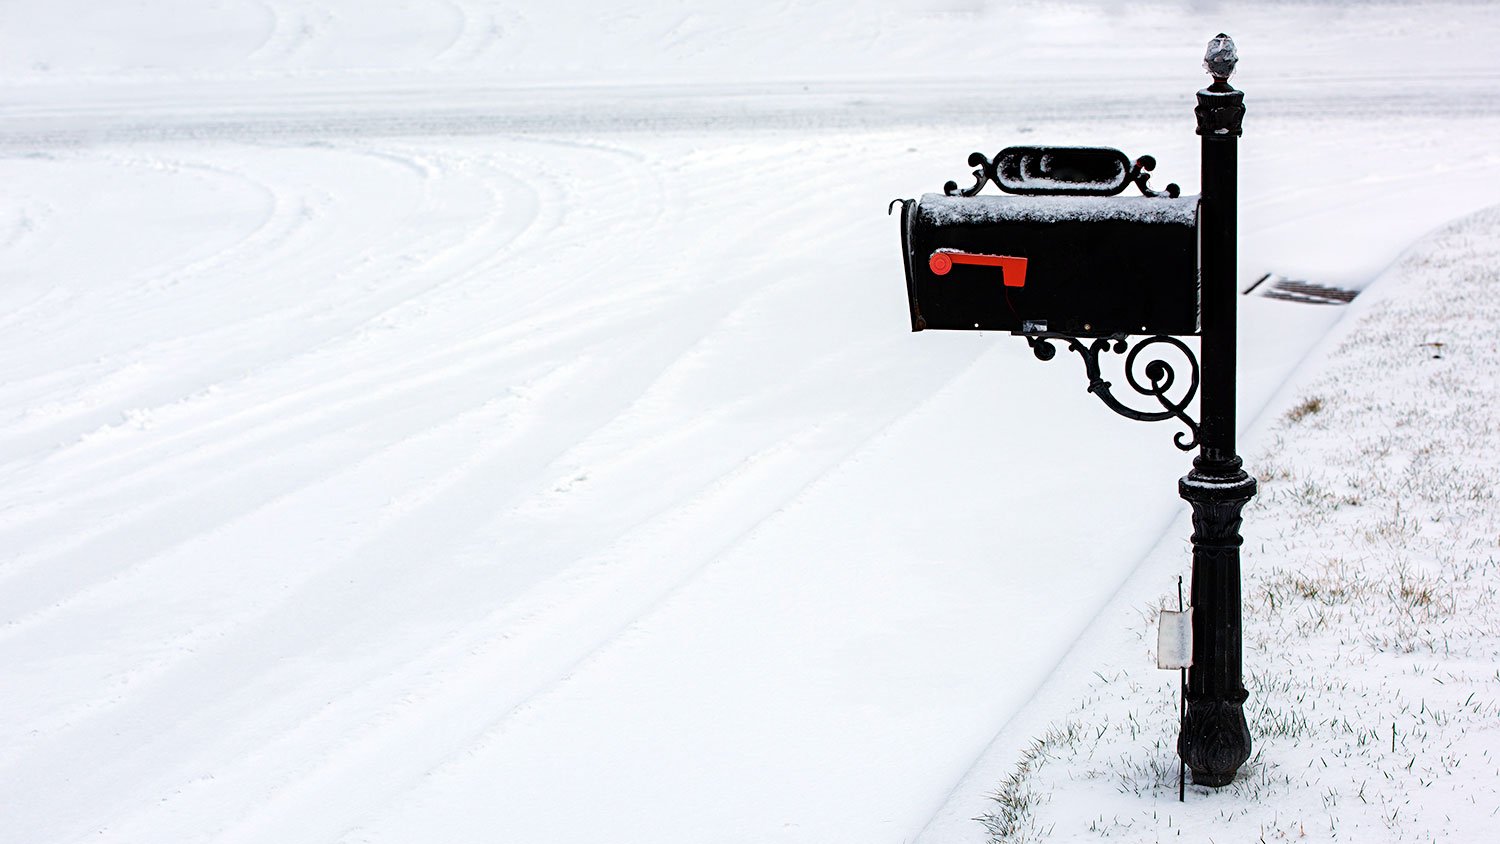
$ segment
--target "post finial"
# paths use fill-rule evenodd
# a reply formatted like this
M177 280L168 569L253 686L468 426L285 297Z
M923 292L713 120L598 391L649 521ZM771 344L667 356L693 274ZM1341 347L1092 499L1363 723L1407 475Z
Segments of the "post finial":
M1234 72L1238 59L1236 48L1232 39L1226 33L1220 33L1208 43L1204 61L1204 67L1216 82L1226 82Z

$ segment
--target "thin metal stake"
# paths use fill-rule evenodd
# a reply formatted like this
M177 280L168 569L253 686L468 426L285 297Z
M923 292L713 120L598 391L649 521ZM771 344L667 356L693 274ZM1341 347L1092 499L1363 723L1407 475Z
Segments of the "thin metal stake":
M1187 684L1187 669L1183 667L1180 671L1179 704L1179 711L1180 729L1185 722L1186 716L1186 700L1185 695ZM1185 783L1186 761L1179 756L1179 802L1185 802ZM1179 574L1178 583L1179 613L1184 611L1182 578Z

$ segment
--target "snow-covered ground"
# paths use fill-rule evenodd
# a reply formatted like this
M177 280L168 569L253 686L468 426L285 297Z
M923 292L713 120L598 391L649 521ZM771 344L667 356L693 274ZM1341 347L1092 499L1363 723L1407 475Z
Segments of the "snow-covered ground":
M1044 730L1020 723L1031 743L1021 755L993 755L971 773L966 816L957 800L933 831L954 823L949 838L966 838L972 815L983 814L998 842L1211 840L1476 842L1489 840L1500 805L1500 698L1500 507L1495 437L1500 403L1500 351L1493 340L1500 275L1499 206L1451 224L1417 244L1383 275L1272 404L1276 412L1253 432L1245 451L1263 479L1261 493L1245 511L1245 637L1251 700L1246 704L1256 751L1232 784L1220 791L1191 786L1180 796L1177 740L1178 672L1154 669L1156 609L1177 607L1173 578L1181 572L1189 521L1186 515L1142 565L1048 683L1031 714L1051 718ZM976 794L998 782L994 801Z
M1204 42L1221 29L1239 41L1249 115L1241 151L1241 277L1267 272L1361 287L1425 230L1496 201L1500 11L1487 6L1291 4L1240 10L1186 6L795 3L748 11L723 3L580 10L567 4L151 2L6 4L0 8L0 794L0 839L22 841L909 841L974 797L956 790L1180 511L1173 483L1187 465L1163 428L1126 423L1096 405L1074 360L1041 363L1010 336L908 333L891 200L965 176L967 153L1024 142L1108 144L1161 161L1155 181L1197 186L1191 107ZM1243 307L1241 415L1248 425L1341 311L1248 298ZM937 824L933 835L983 837L983 827Z

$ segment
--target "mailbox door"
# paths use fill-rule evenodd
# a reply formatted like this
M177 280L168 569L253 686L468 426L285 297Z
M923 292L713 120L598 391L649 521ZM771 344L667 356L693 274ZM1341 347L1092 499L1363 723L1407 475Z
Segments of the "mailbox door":
M1048 331L1087 337L1120 334L1198 334L1197 197L953 197L930 195L903 207L903 235L913 330L935 329L1007 331L1020 334Z

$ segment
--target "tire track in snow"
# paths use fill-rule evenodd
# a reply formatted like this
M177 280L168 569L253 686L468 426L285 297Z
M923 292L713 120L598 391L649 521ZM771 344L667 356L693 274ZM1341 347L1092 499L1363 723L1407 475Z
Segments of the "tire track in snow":
M163 441L159 437L149 442L154 451L119 449L95 466L106 478L74 484L91 497L115 493L123 486L148 487L157 475L169 476L182 471L183 464L202 460L204 449L228 455L241 451L265 450L273 435L294 442L303 435L297 423L304 421L326 425L326 416L362 417L368 409L415 385L435 383L440 377L454 382L506 362L513 356L488 350L488 338L437 347L425 357L402 360L396 370L376 370L368 382L312 377L311 392L278 398L234 415L213 417L208 431L191 430ZM211 445L184 452L183 438L209 439L214 433L250 431L250 442L244 436L222 439ZM463 273L425 289L430 292L441 290ZM140 454L136 465L121 465L121 457ZM564 313L559 321L576 323L576 316ZM57 476L60 470L54 465L47 469L50 476ZM536 349L523 349L526 355L536 355ZM464 361L464 367L454 368L454 361ZM513 333L523 333L524 323ZM559 328L544 329L554 335ZM297 411L294 401L305 406ZM141 471L143 463L150 471Z
M101 291L72 286L51 315L33 315L24 332L35 336L24 341L38 354L76 370L92 364L67 364L67 359L87 356L68 349L82 346L76 330L69 331L72 326L93 319L144 327L132 332L143 339L111 354L121 367L137 364L154 349L196 339L209 346L224 326L216 324L194 335L169 334L173 327L151 328L163 292L156 276L185 269L180 265L161 264L136 270L115 291ZM205 258L200 272L206 274L226 268L236 256L259 253L275 254L299 237L311 218L306 205L292 210L282 198L272 196L273 206L262 223L246 237ZM22 395L9 400L31 404L31 422L56 422L71 409L88 409L91 402L72 396L37 406ZM169 302L185 305L205 299L203 293L175 292ZM32 443L58 435L33 430ZM23 389L33 379L24 379L18 383ZM53 377L49 374L41 376L44 383Z
M281 18L271 0L253 0L255 6L259 8L264 15L266 21L260 43L246 55L245 60L247 64L253 64L259 55L273 51L271 45L277 38L279 31L282 27Z
M381 726L386 723L378 718L395 717L413 718L427 724L444 722L441 713L451 711L443 707L457 707L462 711L473 712L475 708L484 708L482 714L487 720L494 715L483 696L470 694L444 680L433 679L439 675L444 678L462 678L468 676L466 666L472 665L474 659L483 666L492 652L484 650L488 642L503 650L523 632L545 637L566 632L567 626L561 620L567 612L586 611L587 605L574 603L569 610L566 603L550 603L544 596L548 588L543 588L542 593L528 592L518 594L514 591L503 594L517 595L506 604L507 611L516 612L522 608L515 606L516 601L533 600L539 602L531 605L532 611L522 616L512 616L520 627L499 629L487 625L495 623L483 615L460 612L455 613L457 625L451 622L446 625L448 636L433 636L431 630L423 632L413 641L412 648L421 643L434 644L440 649L436 656L426 657L427 661L414 663L423 667L419 670L399 660L374 666L360 665L347 671L341 671L335 679L343 685L338 690L327 688L330 700L338 701L351 700L350 706L357 710L362 706L370 706L385 714L370 717L377 719L349 725L351 733L338 737L348 745L326 758L303 756L300 760L293 756L271 754L255 757L256 763L247 767L245 776L256 782L266 782L269 776L271 782L282 784L275 793L282 794L284 802L272 805L267 797L265 805L250 805L245 815L223 814L217 817L247 817L245 831L259 829L261 823L274 824L285 818L295 818L296 814L291 808L317 794L321 787L320 782L337 781L337 771L349 772L356 763L349 761L367 757L360 754L372 754L379 759L387 752L379 749L390 745L381 743L394 741L399 745L407 733L397 728ZM240 748L219 750L236 741L249 741L248 735L258 730L269 729L269 722L258 715L235 709L237 702L254 698L278 707L276 715L279 732L258 733L257 746L268 736L284 736L276 746L286 748L294 754L298 748L307 749L307 744L300 744L296 737L306 735L307 729L294 726L307 721L309 710L305 704L293 701L284 695L291 694L299 701L300 687L284 685L296 679L284 668L267 661L271 657L260 654L262 649L257 643L264 644L270 634L264 626L248 617L231 613L224 617L236 618L237 624L231 628L220 628L200 625L189 632L190 638L185 639L180 636L163 640L153 647L156 651L177 648L181 656L170 663L152 663L153 670L159 672L148 677L141 677L125 697L115 702L108 702L108 715L85 716L88 720L84 723L63 727L64 732L48 739L47 747L55 749L60 746L57 742L64 740L77 742L77 746L90 743L79 738L80 735L91 735L89 731L103 729L110 723L136 724L138 720L122 715L126 710L159 714L172 711L170 705L165 711L149 701L165 699L161 690L164 676L187 677L198 676L213 680L205 650L223 654L226 641L233 643L238 653L255 653L255 661L245 664L238 660L220 658L217 663L234 667L235 679L223 686L233 692L233 699L225 700L218 711L226 715L220 719L223 723L235 725L240 731L239 735L220 738L188 739L193 730L201 729L197 720L183 724L178 718L162 717L164 733L154 740L137 741L144 737L138 733L134 734L133 743L142 746L188 746L194 748L195 758L202 760L221 760L212 767L228 770L230 764L222 760L237 758ZM650 280L652 284L658 285L658 296L664 297L658 303L648 302L633 311L629 307L632 294L638 292L638 288L616 293L621 313L641 319L666 319L669 324L675 314L693 318L668 342L659 337L649 338L657 368L643 367L645 383L628 391L628 395L637 397L654 392L659 393L691 389L689 382L683 381L683 374L697 367L696 360L713 349L711 344L705 347L703 338L724 332L725 327L738 324L741 318L738 314L746 308L757 305L754 297L747 301L743 293L748 279L756 277L763 269L754 267L725 272L726 267L706 258L723 247L711 237L706 237L703 243L661 265L662 275L667 276L703 277L702 283L681 284L680 278L675 284L668 278ZM796 459L799 450L806 450L821 437L833 436L841 425L834 419L834 427L820 430L813 426L802 436L788 436L788 446L786 450L747 455L746 462L741 474L731 473L711 481L709 485L689 494L683 494L668 502L668 506L654 516L634 525L623 534L586 557L581 567L577 557L567 561L567 566L554 575L562 579L553 582L555 586L550 588L563 588L566 595L568 583L576 583L575 590L598 589L598 577L607 576L612 572L617 576L626 573L622 566L652 564L659 555L641 549L648 547L651 542L671 542L674 535L684 532L684 526L694 522L711 524L719 521L719 517L706 515L704 508L727 507L732 510L740 509L725 503L733 500L734 495L763 496L763 484L753 477L758 470L780 477L782 473L769 465L785 460L798 465L806 462ZM113 803L118 806L130 802L132 795L137 798L133 804L137 806L165 806L165 809L142 809L146 814L139 815L141 828L150 829L166 816L158 813L178 811L190 797L196 806L198 801L207 801L201 805L222 807L239 799L225 784L230 775L226 774L209 779L198 775L208 769L172 756L171 764L147 766L164 774L151 783L133 784L131 788L103 789L106 793L117 794L124 803ZM535 347L548 341L535 338L538 326L556 326L558 331L568 328L581 329L579 323L585 323L592 319L607 321L609 314L600 314L589 306L575 305L571 312L559 313L547 313L546 308L555 308L557 303L592 295L601 290L609 289L612 278L607 272L591 278L582 277L565 279L541 297L543 301L531 308L529 316L521 315L521 319L502 330L486 331L471 336L466 342L494 342L498 353L515 352L517 345ZM298 641L299 653L318 653L323 646L315 643L364 642L374 641L381 632L375 627L390 624L392 619L403 620L397 623L408 623L413 620L400 611L379 613L376 620L354 619L341 628L320 625L312 631L300 630L302 639ZM515 499L522 502L542 500L545 508L548 501L555 501L554 484L562 467L555 464L569 460L569 450L547 455L540 455L536 458L546 467L542 472L535 474L529 486L514 490ZM732 173L737 169L732 161L722 165L723 169L712 172L711 177L695 182L686 194L675 198L674 205L681 210L672 213L678 215L689 213L697 205L702 194L734 186L737 177ZM628 413L629 404L622 404L618 408L609 410L576 432L560 439L557 443L565 448L597 436L602 437L601 442L607 442L611 430L628 434L630 429L605 429L612 421ZM409 788L412 782L425 778L428 770L419 765L410 766L398 764L394 766L397 779L392 785L390 793L399 793ZM455 474L449 478L461 488L468 479L479 478L472 483L480 483L485 476L494 473L494 468L470 463L456 462ZM312 488L292 492L292 497L285 498L277 505L286 510L305 509L296 502L304 502L315 509L314 500L327 494ZM548 659L544 664L536 664L533 669L551 677L542 677L543 681L567 675L567 663L564 659ZM738 230L737 236L752 238L768 238L775 229L787 225L768 216L759 223L765 228L758 231L752 228ZM398 509L411 514L390 523L397 531L402 523L418 525L430 518L431 504L425 510L420 506L413 511ZM755 507L760 514L773 513L787 501L786 494L775 493L765 496ZM326 580L332 584L340 571L353 573L359 571L360 565L349 561L366 559L356 554L326 572ZM649 397L633 406L648 419L661 414L665 406L657 399ZM621 607L620 629L628 629L640 619L645 611L638 607ZM388 534L372 534L367 524L350 528L346 535L357 540L361 537L375 543ZM580 191L584 188L593 188L592 175L585 171L571 176L565 183ZM401 585L405 583L420 584L420 580L410 581L382 576L379 580L385 589L398 595L402 593ZM634 211L631 200L627 197L615 196L610 205L611 213L619 214ZM331 595L332 591L330 587L319 592L307 593L297 590L292 600L303 602L304 610L318 599L307 595ZM810 190L828 189L828 184L836 181L836 175L826 175L803 186ZM441 748L447 752L461 753L466 742L446 737L441 742ZM305 788L299 788L296 784L301 776L318 777L311 771L320 771L325 775L332 775L332 779L309 782ZM692 565L694 561L692 554L665 555L673 565ZM328 815L345 817L357 815L369 808L351 807L345 810L328 809ZM583 636L584 653L588 653L588 646L598 647L614 640L606 638L602 644L599 636ZM63 616L53 618L53 624L36 626L37 631L61 629ZM269 510L249 516L269 525L277 522L269 518ZM126 816L122 811L103 809L98 812L104 816L122 819ZM586 223L588 218L575 218L581 208L574 208L575 220L563 221L558 225L576 225ZM289 613L288 618L301 619L304 625L311 614L304 612ZM348 709L333 709L340 717L333 719L333 723L344 723ZM796 167L768 169L770 174L795 172ZM456 588L457 583L471 590L475 584L449 580L449 588ZM515 658L525 664L527 650L509 651L516 654ZM678 310L662 312L656 308L656 304L670 304ZM680 171L676 177L679 181L697 173L692 171ZM152 580L161 581L163 576L161 572L147 573ZM478 655L461 660L455 656L477 651ZM119 823L111 823L111 830L123 830L129 828ZM660 222L659 216L648 214L643 216L649 220ZM431 361L414 363L414 372ZM685 298L684 286L697 298ZM706 314L718 314L706 323L702 321ZM703 424L717 424L717 418L707 418ZM397 697L389 697L396 689L406 689ZM284 690L281 694L273 693L272 688L279 685ZM639 471L631 463L629 468L615 471ZM755 514L747 512L735 518L747 518ZM378 708L383 700L391 710ZM208 534L206 539L218 541L215 534ZM611 563L610 554L617 555L618 562ZM272 574L256 575L268 581ZM811 471L810 466L802 465L800 471ZM594 575L594 568L599 568L604 574ZM814 244L815 237L808 240L810 249ZM671 223L677 219L669 216L666 222ZM159 803L159 798L167 798L167 803ZM725 409L725 413L734 412L732 407ZM311 408L314 403L307 403L304 408ZM32 752L42 752L36 747L32 747ZM371 464L386 462L383 458ZM465 540L460 538L455 541L461 544ZM286 765L293 765L295 769L287 769ZM278 772L285 776L277 780ZM794 262L797 258L791 257L787 261ZM483 731L484 720L478 728ZM629 256L622 256L622 260L629 260ZM415 594L422 594L419 586ZM308 771L305 775L294 771ZM422 659L419 651L415 658ZM601 328L605 336L609 332ZM345 417L354 415L346 412ZM366 728L367 723L375 725ZM238 529L245 530L242 524ZM194 834L202 835L201 830ZM311 712L321 711L315 708ZM413 574L406 577L417 577Z
M262 3L275 23L260 47L245 60L245 65L283 72L288 68L342 69L350 58L361 64L373 58L365 52L377 43L382 54L376 63L386 68L406 66L425 66L441 57L462 33L466 18L463 8L446 0L429 0L420 3L404 2L400 14L393 17L354 0L325 1L317 4Z
M435 65L458 68L471 64L500 47L511 42L506 26L501 23L501 15L517 16L514 11L499 11L486 5L476 6L450 0L449 4L462 21L451 43L432 59Z
M457 432L489 431L493 441L485 446L485 453L496 454L535 425L538 409L515 392L504 400L491 400L420 435L367 456L349 468L290 491L214 527L209 533L189 538L170 550L183 559L196 547L207 545L230 533L251 534L291 512L309 511L309 505L327 496L327 488L346 483L348 476L363 477L387 463L412 467L427 466L415 455ZM207 582L228 573L238 580L234 589L241 590L255 578L299 581L336 576L360 551L401 521L411 519L411 500L384 504L372 511L369 522L343 540L344 548L327 548L312 570L283 566L283 571L194 573L184 560L162 559L170 554L159 554L152 560L156 568L178 569L161 573L138 568L96 584L79 602L107 592L144 593L152 584L139 582L149 577L186 586L194 578ZM178 638L161 642L153 650L172 655L151 665L150 676L160 675L189 659L195 659L201 646L241 631L259 619L285 609L285 604L299 599L298 594L279 594L295 586L289 581L274 591L263 590L271 606L235 610L231 624L220 617L223 609L212 606L197 610L203 620L188 639ZM442 478L421 484L403 494L407 498L432 498L431 488L445 485ZM32 624L10 626L0 638L0 647L25 634ZM556 371L539 376L542 381L575 378L577 366L571 371ZM76 706L77 711L99 714L102 704ZM129 699L112 694L111 706L129 703ZM466 453L459 457L458 466L468 465L474 456ZM195 594L207 597L213 591L200 584ZM226 585L218 591L227 593L231 588ZM75 726L70 719L59 725Z
M776 496L775 503L757 514L743 531L738 531L720 547L701 553L699 548L687 554L695 561L669 587L658 592L650 603L628 612L629 621L604 636L592 636L593 647L529 695L492 720L476 740L451 754L423 775L424 782L446 773L491 745L515 717L534 710L539 702L554 694L575 675L605 657L644 626L649 626L649 619L672 601L711 567L777 515L816 489L824 479L836 473L854 457L946 391L947 385L960 378L977 364L983 352L977 352L966 368L955 373L941 386L893 419L883 420L872 430L851 442L841 439L836 455L819 464L818 471L789 494ZM540 627L545 636L548 623L559 616L555 602L549 602L548 609L535 613L528 626ZM653 532L660 542L683 531L679 525L669 524ZM687 511L699 506L712 506L709 496L701 495L683 508ZM630 556L673 559L672 552L639 552ZM691 369L695 366L692 354L684 355L674 369ZM795 477L799 471L786 465L784 474ZM719 336L723 330L716 329L705 336ZM658 386L671 377L665 375ZM358 835L358 827L349 834Z
M222 244L207 254L187 257L175 252L159 256L149 265L127 267L119 281L112 283L111 288L127 288L132 285L149 285L162 276L171 276L200 262L205 269L214 267L216 257L241 248L272 222L274 197L255 181L228 169L175 159L132 155L106 154L89 161L107 170L98 176L99 181L116 181L134 174L155 175L159 177L152 186L159 189L175 185L184 173L199 177L210 189L202 192L217 194L224 189L218 185L229 182L261 195L268 208L261 221L237 241ZM97 297L99 290L78 290L78 280L71 278L48 278L47 283L55 290L62 285L64 300L54 300L52 313L6 311L0 318L0 327L46 334L37 324L61 324L71 316L64 309L77 306L86 296ZM59 218L54 200L47 218L53 218L54 225L37 232L33 240L44 238L53 242L71 233L52 234L57 224L66 224L67 220ZM7 251L7 260L25 264L26 255ZM49 162L41 167L60 170L69 162ZM79 186L62 184L57 187L65 194L77 190ZM68 248L58 243L54 248Z
M297 322L305 318L305 312L326 309L329 305L315 301L310 305L303 303L286 310L275 311L245 321L235 331L253 336L276 333L277 325L286 322ZM122 354L126 358L143 356L141 349L166 344L191 344L208 346L220 341L227 331L223 324L206 325L194 333L178 334L167 339L159 338L148 339L147 346ZM243 274L256 277L273 276L280 272L295 274L295 270L282 272L274 262L268 265L263 264L241 269ZM381 319L395 307L399 307L401 303L381 302L381 297L367 297L373 299L374 314L364 318L372 321ZM495 231L482 230L478 233L470 232L469 237L477 238L486 235L497 235L502 241L514 233L502 229ZM245 246L248 251L258 253L274 251L273 245L262 242L254 242ZM409 286L415 291L407 300L419 298L422 294L420 281ZM270 365L283 365L285 356L268 356ZM409 274L419 279L423 278L422 267L416 266ZM364 288L359 283L351 283L355 293L362 293ZM203 268L205 276L209 271L229 268L208 266ZM196 392L189 390L189 396L203 394L201 389ZM277 238L289 237L288 233L282 232ZM205 390L211 385L201 385ZM401 162L407 165L411 162Z
M252 412L283 421L279 424L251 424L233 418L224 423L225 429L249 428L254 434L239 436L221 445L205 444L178 450L179 458L159 464L150 460L151 472L121 472L116 483L99 487L87 483L85 495L66 503L69 509L46 512L40 525L37 520L7 526L7 530L24 533L56 523L59 527L84 521L75 511L105 502L149 495L160 479L194 475L254 475L263 464L279 465L282 449L321 439L319 430L329 427L324 408L345 411L352 417L365 417L369 409L389 406L416 386L468 380L495 360L481 357L456 372L433 372L430 367L416 366L410 379L376 389L364 385L347 388L344 402L311 401L311 408L290 417L276 407L257 406ZM42 606L29 612L8 609L9 620L0 629L0 640L46 621L103 587L97 572L89 576L78 568L90 560L109 559L107 549L122 546L152 549L135 553L141 562L108 581L110 590L117 588L119 577L134 576L140 566L151 566L154 559L221 527L216 521L182 535L183 516L195 513L208 488L189 487L70 532L59 544L38 547L6 566L6 586L10 592L31 594ZM68 583L81 578L86 588L55 600L37 596L38 585L22 577L33 570L40 579L56 578L60 570L68 573ZM279 501L281 485L260 483L251 501L230 507L230 512L256 512ZM424 423L409 436L422 437L429 427ZM361 460L358 452L339 459ZM588 391L598 395L601 384L595 384ZM603 357L602 348L588 357ZM213 436L201 438L214 444Z
M313 23L305 19L300 11L293 12L283 8L277 9L285 4L263 1L259 4L268 12L270 23L265 39L246 59L246 63L252 66L259 63L275 66L283 63L303 50L315 33Z
M692 579L705 563L695 554L667 558L680 575L676 578L659 563L649 575L629 572L608 560L612 551L581 573L573 572L502 611L479 630L465 630L466 638L430 655L419 677L364 732L295 778L295 784L227 834L226 841L275 839L307 825L309 812L321 806L318 835L337 835L474 747L475 740L526 707L586 663L600 646L597 641L613 642L663 597ZM816 429L748 457L742 470L722 478L679 510L646 527L650 535L665 536L685 523L727 515L721 501L737 501L743 487L758 486L775 466L789 470ZM337 812L328 809L328 800L340 793L349 774L380 764L388 772L352 805L345 799ZM584 658L567 662L578 649L586 652ZM642 591L653 594L643 605ZM637 550L633 556L654 556Z
M676 357L679 357L679 354L673 354L672 356L672 360L675 360Z
M142 462L151 468L142 472L139 466L127 467L106 464L102 468L107 480L77 484L86 503L120 491L128 492L133 488L149 488L156 478L181 473L187 468L183 464L198 462L202 456L201 452L189 451L177 454L181 445L168 443L155 454L147 454ZM278 433L286 425L272 425L269 432L264 422L256 425L256 420L232 419L215 419L212 423L217 430L232 430L237 426L249 429L249 442L218 442L219 449L231 453L265 447L270 434ZM372 384L362 383L347 387L348 394L360 397L352 406L356 412L389 398L392 391L389 387L372 392ZM310 406L301 419L319 424L327 424L328 405L321 395L313 395L307 400ZM432 371L420 363L409 368L416 373L411 380L429 381L434 378ZM274 407L268 410L253 409L264 421L284 415L285 407ZM293 429L289 441L294 442L313 433ZM56 477L56 466L42 467L46 477ZM68 544L75 545L83 537L76 533L68 537ZM75 518L63 512L53 515L70 522ZM118 479L112 485L107 479L110 475ZM206 333L217 333L222 329L209 329ZM57 503L65 507L70 503L65 500ZM16 567L8 565L9 572L13 574ZM86 529L83 534L100 533ZM35 527L24 523L19 528ZM462 377L465 373L459 372L456 377Z
M502 627L500 635L494 635L492 618L483 625L467 625L460 633L445 640L413 666L403 665L395 675L376 679L384 687L399 681L406 691L377 690L374 699L390 701L373 720L362 721L355 735L340 743L341 755L315 760L314 770L306 773L309 779L329 768L348 768L349 757L373 752L370 745L403 744L405 736L423 735L422 747L391 751L381 764L399 775L414 759L430 755L435 749L447 746L455 729L453 709L466 716L463 721L472 721L477 713L489 714L495 694L519 682L513 671L536 667L538 652L527 642L519 641ZM518 611L512 603L493 613L502 624L512 620ZM348 721L348 712L332 715L332 725ZM288 735L289 746L296 749L304 739ZM576 635L598 624L591 620L572 633ZM321 734L322 726L312 725L307 728ZM366 801L380 799L374 794L365 796Z
M535 716L547 699L558 694L573 678L605 660L650 626L650 621L707 572L788 509L817 490L846 465L946 393L949 387L981 362L978 355L968 368L954 374L934 393L848 447L841 449L808 478L800 478L793 491L761 510L744 526L705 552L686 555L692 561L647 601L618 616L624 622L604 633L586 637L591 646L549 677L472 732L468 742L451 750L412 778L399 798L408 804L418 792L444 779L462 778L472 772L458 770L500 742L516 719ZM523 616L515 631L501 638L525 658L537 651L557 648L541 643L573 630L557 623L556 618L597 621L597 615L579 610L566 615L559 609L567 599L537 596L531 600L544 606ZM649 546L672 542L672 536L683 531L681 521L690 521L697 511L714 509L715 497L728 495L738 472L727 476L676 512L664 515L665 521L640 540L647 548L634 551L631 556L673 559L673 552ZM768 469L781 476L797 476L799 468L805 470L805 448L823 432L814 428L748 460L745 472L753 468ZM600 601L618 602L620 585L638 586L642 578L635 574L614 585L608 580L593 588ZM392 801L371 801L377 811L344 833L354 837L383 814L400 811ZM589 575L603 578L612 572L605 566L598 571L548 587L582 591L591 587ZM777 467L755 466L780 454L798 457ZM262 825L249 829L250 841L267 832ZM724 512L705 517L704 521L725 520Z
M211 327L204 331L205 336L213 336L216 334L222 333L222 327ZM46 468L46 471L54 473L57 466L53 465ZM114 466L114 468L108 468L104 471L111 472L117 471L118 466ZM121 473L121 477L127 477L122 471ZM253 330L251 334L255 334ZM87 485L85 489L89 489Z
M639 543L650 545L673 542L672 537L694 532L682 523L693 521L696 510L716 510L715 515L706 521L748 521L749 525L716 548L696 548L683 554L681 548L631 551L613 550L605 555L610 558L674 561L654 564L654 568L674 567L670 574L636 572L625 578L611 566L597 566L583 575L569 574L546 586L543 595L557 588L588 593L595 577L604 577L609 585L593 586L591 591L600 605L564 611L577 598L539 597L525 603L541 604L544 608L525 612L512 630L501 637L506 648L535 661L535 653L556 651L558 646L544 644L550 639L577 636L579 624L593 627L596 633L575 641L592 643L589 649L570 664L553 666L551 677L488 722L474 742L452 752L423 776L424 780L459 759L478 752L487 739L503 731L508 720L534 707L580 670L605 655L714 564L779 513L815 489L821 480L841 468L852 455L860 452L911 413L919 412L920 404L896 419L877 425L876 430L851 442L841 440L834 457L820 456L810 480L806 480L808 444L824 433L820 426L768 447L768 453L755 455L742 467L720 478L673 511L655 517L619 541L616 548ZM783 454L797 458L784 463L772 474L799 479L790 493L777 495L768 503L751 509L747 518L742 508L718 508L716 499L732 495L740 475ZM450 714L428 714L426 727L420 722L391 730L411 734L432 735L431 725L452 722ZM642 582L666 582L645 601L621 595L621 589L637 590ZM624 622L602 635L598 633L600 614L606 612L603 595L614 608L608 615ZM282 834L287 831L256 825L248 833L252 838ZM694 354L683 355L674 369L694 367ZM490 689L489 704L497 704L491 686L475 683L472 691L482 694L481 689ZM462 702L468 693L450 689L446 696ZM456 667L450 672L458 677L469 677L470 669ZM480 653L486 661L494 659L492 645ZM734 509L737 516L727 518L721 509ZM324 805L316 795L304 799L318 805ZM705 333L708 338L722 333L717 329ZM306 813L293 811L289 814L305 817ZM723 408L722 413L731 414L734 408ZM756 486L764 485L764 478L757 478ZM427 747L424 755L431 757L432 748ZM421 717L419 712L408 719Z

